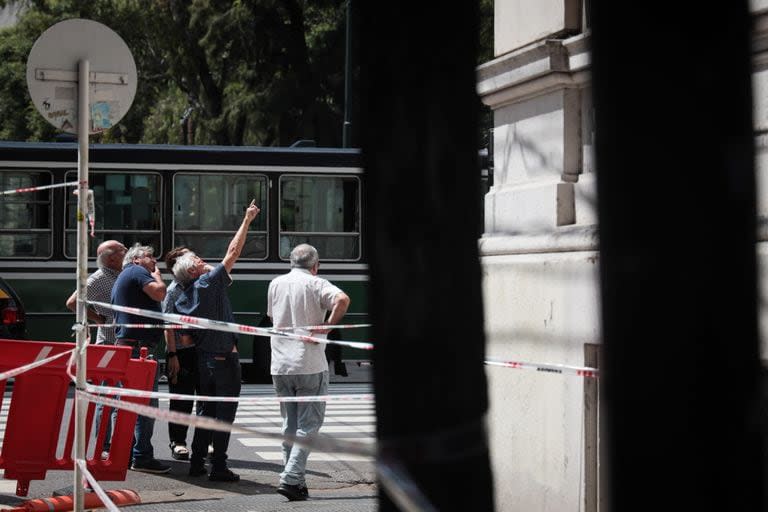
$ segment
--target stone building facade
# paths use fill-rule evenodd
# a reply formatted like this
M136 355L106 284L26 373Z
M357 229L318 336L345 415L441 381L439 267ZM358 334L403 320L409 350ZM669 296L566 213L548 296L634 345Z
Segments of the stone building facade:
M485 198L485 230L479 242L482 267L488 357L510 360L588 367L599 366L600 322L598 270L599 258L593 142L595 138L590 83L589 0L495 0L495 59L478 67L477 89L482 101L493 109L493 182ZM489 431L498 510L591 511L600 510L598 380L569 375L488 367L490 399ZM768 172L768 0L752 0L750 4L754 19L753 56L759 218L767 218ZM757 251L763 268L768 260L768 230L762 221ZM768 317L761 308L761 327L765 333ZM762 279L762 295L768 292Z

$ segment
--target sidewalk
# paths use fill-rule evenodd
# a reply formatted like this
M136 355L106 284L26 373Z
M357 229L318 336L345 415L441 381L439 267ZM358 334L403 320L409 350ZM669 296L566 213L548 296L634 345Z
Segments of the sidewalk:
M177 481L179 485L169 488L152 490L137 485L133 488L144 488L141 492L142 504L124 508L128 510L166 512L185 511L293 511L299 510L372 512L378 509L377 489L372 471L364 474L356 471L322 473L308 470L307 479L311 498L304 502L290 502L276 492L275 471L245 471L241 468L237 468L243 479L235 484L212 483L206 479L184 478L187 482ZM136 473L130 471L129 479L114 488L130 488ZM142 474L141 479L154 478ZM156 480L168 480L154 476Z
M239 483L220 483L186 476L187 464L172 461L173 471L168 475L154 475L129 471L124 482L101 482L105 490L118 489L129 489L139 492L142 504L121 507L121 510L169 512L204 511L293 511L297 510L374 512L378 507L377 490L372 466L364 471L336 470L326 471L308 470L307 477L310 499L304 502L290 502L276 492L276 470L268 464L253 464L243 461L233 461L232 467L243 477ZM59 494L71 494L72 484L71 472L56 471L50 473L44 482L34 481L34 491L26 498L14 497L10 488L0 495L0 510L20 505L24 500Z

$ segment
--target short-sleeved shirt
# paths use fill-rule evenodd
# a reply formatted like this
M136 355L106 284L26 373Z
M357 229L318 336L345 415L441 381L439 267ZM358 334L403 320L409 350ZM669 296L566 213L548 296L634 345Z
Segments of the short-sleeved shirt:
M162 309L163 313L174 314L178 314L178 311L176 310L175 303L185 288L178 283L175 279L168 287L166 291L166 295L162 303ZM180 337L184 334L189 334L188 330L176 329L173 331L177 343L176 347L177 351L188 347L185 346L180 346L179 343Z
M87 300L108 303L111 301L111 293L114 285L119 275L119 272L107 267L102 267L88 277L87 282L87 291L86 296ZM115 328L111 327L99 327L97 331L96 344L115 344ZM114 317L114 311L102 306L91 306L98 314L104 317L104 323L113 323Z
M184 288L175 302L176 309L180 314L226 322L234 322L234 317L227 291L228 287L232 281L225 267L221 264L217 264L212 270L202 275ZM235 333L205 329L195 329L187 332L191 334L198 350L215 353L230 353L237 344L238 337Z
M294 268L289 273L272 280L268 289L267 312L276 328L309 326L322 324L328 311L332 310L334 298L342 291L326 279L316 276L306 269ZM329 370L325 354L325 344L314 344L278 336L271 336L271 352L272 356L271 371L272 375L311 374Z
M129 263L119 275L112 290L111 299L112 304L125 306L161 312L160 303L154 300L145 293L143 289L147 284L156 281L147 269L139 265ZM116 327L116 339L125 339L136 340L147 346L152 347L163 340L163 329L154 329ZM114 311L114 319L117 324L139 324L162 323L157 320L151 318L118 311Z

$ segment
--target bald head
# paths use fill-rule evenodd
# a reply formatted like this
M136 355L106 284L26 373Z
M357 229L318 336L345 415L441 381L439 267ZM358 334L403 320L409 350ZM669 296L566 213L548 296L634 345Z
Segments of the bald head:
M108 240L101 243L97 248L96 254L97 256L97 263L100 268L109 268L113 270L120 271L122 270L122 261L127 249L123 244L115 240Z

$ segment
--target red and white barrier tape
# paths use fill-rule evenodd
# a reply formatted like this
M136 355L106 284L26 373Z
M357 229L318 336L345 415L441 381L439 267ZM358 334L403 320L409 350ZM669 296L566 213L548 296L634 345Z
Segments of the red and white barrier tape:
M388 495L397 506L399 510L406 512L437 512L437 510L420 489L403 465L389 457L381 456L377 459L376 466L377 472L381 483Z
M113 328L119 327L132 328L157 329L198 329L203 328L198 326L192 326L177 324L116 324L88 324L88 327Z
M87 195L87 206L88 210L87 217L89 222L90 230L90 234L91 238L95 238L95 204L94 193L92 189L89 189Z
M67 363L66 368L66 372L69 377L73 383L77 384L77 377L74 372L76 369L76 353L77 349L73 349L71 352L70 357Z
M33 369L44 365L64 356L74 353L74 349L54 355L45 359L40 360L39 357L45 357L52 349L52 347L44 347L38 356L38 360L23 366L1 373L0 374L0 381L2 381L26 372Z
M102 501L102 506L98 508L106 508L111 512L119 512L119 508L114 503L90 472L88 471L86 461L80 459L76 459L75 462L79 467L88 482L93 490Z
M334 439L326 435L318 434L306 437L288 436L279 433L239 426L211 418L192 414L185 414L174 411L113 399L92 394L81 390L76 391L78 399L85 399L94 403L100 403L106 406L134 412L140 415L174 423L210 430L238 433L253 434L282 441L287 440L320 451L338 453L345 453L371 457L376 457L376 449L368 443L364 443ZM226 397L215 397L220 399Z
M370 402L375 401L375 396L371 394L352 394L297 396L288 396L284 397L276 396L246 397L224 396L191 395L161 392L156 392L108 386L101 386L86 384L85 391L96 394L150 398L191 401L236 402L244 404L271 404L285 402L338 402L365 401Z
M275 327L275 329L282 330L314 330L337 329L342 329L365 328L372 327L372 324L338 324L336 325L325 325L303 326L295 326L297 327L285 326Z
M196 325L170 324L145 324L141 323L135 324L119 324L115 323L107 324L100 324L89 324L86 326L93 328L117 328L115 327L154 329L160 328L165 329L202 329L206 328ZM373 324L340 324L336 325L325 325L277 328L280 330L307 330L334 329L347 329L354 328L371 327Z
M597 368L585 367L579 367L566 365L547 363L536 363L504 360L496 358L486 358L485 364L491 366L498 366L517 369L527 369L545 373L568 374L572 374L583 377L595 378L599 377L599 371Z
M64 187L73 186L78 186L80 182L65 182L67 183L62 183L32 187L13 189L5 191L0 192L0 195L8 195L18 193L34 192L48 189Z
M93 239L95 236L95 204L94 193L92 189L88 189L87 193L86 202L86 219L88 220L90 227L90 235ZM79 189L73 190L73 195L78 196L79 194Z
M236 333L243 333L264 336L279 336L306 342L340 345L358 349L373 350L373 343L335 340L329 340L320 337L291 333L271 328L263 328L234 323L176 314L162 313L154 311L94 301L86 301L92 305L96 305L115 310L141 316L187 325L193 325L208 329Z
M333 344L368 350L372 350L374 346L372 343L333 340L312 336L293 333L273 328L263 328L182 315L162 313L148 310L93 301L86 301L90 304L97 305L141 316L145 316L186 326L238 333L245 333L263 336L270 336L275 335L309 342ZM518 369L526 369L544 373L571 374L588 378L599 378L599 372L597 368L574 366L550 363L541 363L505 360L498 358L486 358L485 365ZM307 327L296 327L291 329L336 328L341 326L309 326ZM369 324L358 324L357 326L369 326Z

